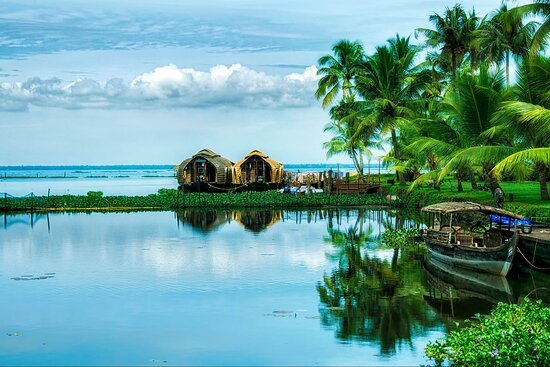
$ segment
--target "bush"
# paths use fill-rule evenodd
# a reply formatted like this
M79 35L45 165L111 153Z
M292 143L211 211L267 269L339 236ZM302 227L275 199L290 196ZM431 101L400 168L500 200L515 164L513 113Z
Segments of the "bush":
M438 366L448 360L452 366L550 366L550 308L543 305L541 301L531 302L526 298L522 305L518 305L499 303L492 311L490 316L485 316L476 315L474 321L466 320L463 328L449 332L446 339L428 343L425 351L427 356L435 361Z

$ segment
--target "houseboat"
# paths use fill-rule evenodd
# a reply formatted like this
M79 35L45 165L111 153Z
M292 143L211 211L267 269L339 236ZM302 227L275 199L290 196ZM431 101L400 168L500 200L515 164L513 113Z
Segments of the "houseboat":
M428 247L430 257L449 266L462 268L497 275L506 276L511 268L519 237L519 231L516 226L517 220L524 219L520 215L501 209L470 202L444 202L422 208L422 212L428 215L428 228L423 230L423 238Z

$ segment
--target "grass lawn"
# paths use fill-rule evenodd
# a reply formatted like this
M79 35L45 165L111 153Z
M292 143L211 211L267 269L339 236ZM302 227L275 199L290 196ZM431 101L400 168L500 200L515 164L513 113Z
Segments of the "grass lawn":
M540 201L540 187L538 182L530 181L522 181L520 182L501 182L500 184L505 194L505 198L504 207L509 210L526 216L539 222L550 222L550 201ZM409 206L414 205L419 207L445 201L472 201L492 205L493 201L492 195L490 191L472 190L471 186L468 182L463 184L464 192L458 192L457 189L456 181L446 180L439 191L429 188L416 188L411 193L407 193L403 199ZM404 188L398 185L390 185L390 192L396 193ZM510 201L509 194L513 194L513 201Z

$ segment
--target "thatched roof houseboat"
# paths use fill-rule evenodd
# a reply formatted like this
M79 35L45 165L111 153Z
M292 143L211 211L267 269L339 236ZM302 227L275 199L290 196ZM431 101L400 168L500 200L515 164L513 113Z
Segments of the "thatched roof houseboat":
M180 185L198 182L214 183L223 184L229 183L233 180L231 175L233 162L207 149L203 149L191 157L185 160L179 165L177 178Z
M270 158L265 154L258 150L253 150L241 160L234 164L232 173L233 177L233 182L237 184L260 183L278 183L283 181L284 175L284 168L283 164Z

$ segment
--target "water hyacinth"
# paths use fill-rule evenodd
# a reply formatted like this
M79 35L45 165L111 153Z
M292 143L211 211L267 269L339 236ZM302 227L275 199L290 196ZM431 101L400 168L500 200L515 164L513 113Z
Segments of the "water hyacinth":
M545 307L540 300L533 302L526 298L521 305L499 303L491 312L490 317L478 315L473 319L463 324L462 328L448 332L447 338L428 343L425 351L427 357L435 361L439 367L446 362L453 366L550 366L550 307Z

